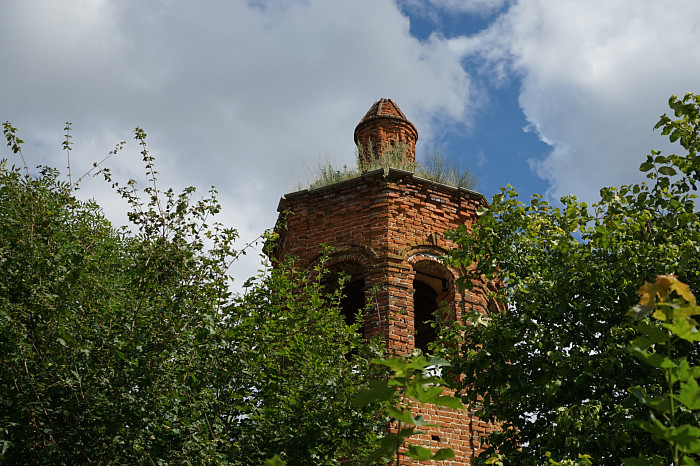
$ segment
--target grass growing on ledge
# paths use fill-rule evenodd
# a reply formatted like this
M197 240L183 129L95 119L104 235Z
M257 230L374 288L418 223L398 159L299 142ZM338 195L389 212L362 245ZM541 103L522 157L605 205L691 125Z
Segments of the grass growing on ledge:
M459 163L452 163L445 154L436 150L424 158L423 162L409 163L404 156L408 148L407 144L399 143L394 146L385 148L381 157L375 157L372 147L358 149L356 156L357 165L353 167L343 166L339 169L335 168L329 160L320 163L312 179L297 185L297 190L308 189L315 189L358 177L363 173L379 169L393 168L406 171L414 172L417 177L454 187L468 189L475 189L477 182L475 175L467 168L460 169ZM366 150L368 157L360 157ZM362 159L369 159L370 163L364 163Z
M453 163L450 161L445 153L434 150L430 155L426 156L422 164L417 167L415 172L417 176L425 179L454 187L474 190L477 185L477 178L467 167L460 169L459 162Z

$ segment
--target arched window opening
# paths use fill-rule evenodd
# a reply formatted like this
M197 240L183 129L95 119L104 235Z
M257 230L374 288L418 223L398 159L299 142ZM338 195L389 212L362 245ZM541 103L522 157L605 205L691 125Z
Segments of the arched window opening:
M343 290L342 289L343 296L340 303L343 316L347 325L355 324L357 321L358 312L361 312L365 307L365 280L361 277L345 283ZM360 326L359 332L362 333L362 326Z
M436 333L431 323L436 320L439 307L443 302L449 306L453 304L451 273L441 264L431 260L418 261L414 266L415 276L413 283L414 293L413 297L414 311L415 348L421 349L424 353L428 351L429 344L436 340Z
M345 277L340 304L340 309L346 324L351 325L356 323L358 314L365 308L366 301L365 294L365 280L362 270L362 265L355 263L343 263L332 266L323 281L327 293L334 293L338 288L341 275ZM359 326L358 333L363 334L363 325Z
M435 329L430 325L430 321L434 320L434 312L438 309L437 298L437 292L430 286L416 279L414 282L414 316L415 338L415 347L422 350L424 353L428 352L428 344L435 340Z

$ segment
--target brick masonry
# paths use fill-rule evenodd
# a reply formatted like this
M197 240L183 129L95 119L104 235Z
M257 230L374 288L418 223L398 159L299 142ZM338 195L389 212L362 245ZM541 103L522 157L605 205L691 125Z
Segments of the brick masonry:
M371 147L373 154L377 157L386 149L400 143L407 145L407 150L404 156L411 163L415 162L415 147L418 137L418 133L415 127L391 99L381 99L376 101L357 126L354 133L354 139L357 146L366 149ZM361 151L360 155L363 159L370 156L366 151Z
M444 239L444 232L462 225L471 226L477 219L477 208L487 204L484 196L473 191L451 187L416 177L413 173L395 169L381 169L366 173L356 178L313 190L305 190L285 195L280 201L278 226L279 242L274 254L278 257L290 255L296 258L298 267L312 267L320 257L322 244L333 247L330 265L364 279L365 291L376 289L376 294L367 296L371 301L371 310L365 314L363 332L366 337L381 335L390 353L408 354L416 347L416 323L414 317L414 281L421 281L433 288L437 299L450 305L451 318L458 319L466 309L473 307L487 312L486 285L481 283L471 291L458 291L453 284L461 271L446 268L438 258L455 245ZM457 412L444 408L426 407L420 413L429 421L440 425L439 429L427 428L425 433L412 441L433 449L451 447L456 453L456 459L440 462L446 465L466 465L481 451L480 436L494 427L480 420L472 410ZM374 105L360 123L355 133L355 141L393 139L405 142L413 127L415 136L409 146L412 152L418 135L413 126L391 100L383 99ZM393 113L390 118L373 118L382 108Z

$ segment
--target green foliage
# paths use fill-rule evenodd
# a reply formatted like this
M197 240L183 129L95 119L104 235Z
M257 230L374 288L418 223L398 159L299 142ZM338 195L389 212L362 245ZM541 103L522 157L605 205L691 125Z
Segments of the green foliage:
M212 251L205 253L201 242L186 242L186 232L195 228L203 218L217 208L216 203L204 202L190 207L171 197L166 203L191 218L178 233L164 223L157 236L141 233L130 236L114 230L94 203L81 203L71 196L69 184L60 182L57 171L43 167L38 177L21 176L18 170L3 168L0 177L0 258L0 355L2 359L0 407L3 441L9 447L4 455L8 462L75 464L110 459L116 462L161 461L207 461L215 455L215 446L202 415L210 401L204 392L195 391L188 378L200 371L197 354L188 345L199 328L216 315L228 293L228 284L220 263L213 258L236 236L232 231L214 234ZM133 215L148 230L161 217L149 209Z
M284 466L287 464L277 455L276 455L271 458L267 460L263 464L263 466Z
M225 334L220 357L211 363L220 372L215 389L235 403L244 403L226 426L226 436L236 440L228 445L233 464L260 464L274 452L291 465L322 464L336 464L339 458L360 458L364 453L363 448L381 432L382 426L371 408L358 409L350 405L360 388L365 387L370 371L370 360L378 354L356 333L357 325L347 327L340 312L340 290L329 296L322 292L323 263L314 271L302 271L292 268L291 262L282 264L248 283L250 291L235 300L230 311L235 323Z
M237 233L215 221L219 206L213 189L207 199L192 201L193 187L180 194L158 188L154 160L147 147L145 133L137 128L135 132L150 184L140 192L133 180L121 186L106 170L102 172L129 204L133 231L114 229L94 202L80 202L72 195L76 185L60 181L58 171L42 166L34 176L25 164L24 173L3 161L0 167L0 456L9 464L226 464L257 465L277 453L290 464L337 464L340 458L360 458L380 427L371 410L351 408L350 403L369 375L372 353L340 315L340 294L324 295L320 282L321 270L304 272L293 270L287 261L249 281L246 294L231 295L229 269L241 252L233 248ZM5 123L5 135L12 152L21 154L21 142L11 124Z
M415 401L422 406L426 404L448 407L456 410L465 409L459 399L450 395L443 395L445 381L433 372L450 365L443 359L430 356L415 355L408 358L399 356L386 359L376 359L374 363L388 367L394 373L387 379L381 379L370 382L370 387L360 392L353 403L362 406L380 402L384 411L392 420L392 429L381 438L377 446L367 457L364 464L374 464L378 461L389 461L395 457L395 464L399 466L402 455L421 461L431 460L436 461L454 458L454 452L449 448L442 448L433 453L430 449L414 444L407 444L406 440L413 435L424 432L417 429L422 426L435 426L424 421L422 416L415 416L410 412Z
M692 412L700 410L700 366L689 364L686 350L678 347L689 344L696 345L700 340L700 334L697 321L692 317L700 314L695 298L688 287L672 276L658 276L654 283L648 283L639 290L641 302L628 313L641 321L636 325L640 335L631 342L630 349L634 355L648 365L663 373L664 381L663 391L659 395L650 394L647 387L638 386L630 388L630 392L637 398L639 403L651 409L648 420L637 422L640 427L653 435L656 440L668 444L670 452L662 458L658 455L650 460L645 458L625 458L624 465L666 465L670 457L673 465L696 465L700 451L700 424Z
M593 463L589 454L579 454L576 460L567 459L559 461L552 458L551 452L548 451L544 453L547 460L546 464L553 466L592 466ZM506 459L505 455L497 454L485 461L485 464L492 464L498 466L504 466Z
M551 458L551 453L546 451L545 455L548 459L547 465L558 466L592 466L592 463L590 455L584 454L579 454L577 460L568 460L558 461Z
M464 383L472 403L482 404L482 418L501 421L503 429L484 440L491 446L481 457L486 460L497 452L513 464L546 464L548 451L553 458L573 458L590 453L601 464L620 464L623 458L640 455L650 457L661 451L650 432L639 431L633 421L645 415L645 409L629 396L628 387L646 387L655 397L664 386L662 374L633 357L626 348L637 332L623 315L637 300L636 291L644 281L662 274L674 274L693 288L700 286L700 223L695 208L696 196L691 192L697 180L698 97L688 96L681 101L672 96L671 105L679 120L663 116L657 127L682 143L687 155L662 156L654 150L642 167L652 182L601 190L600 201L590 207L572 197L563 198L558 208L535 195L528 204L520 201L511 186L501 190L470 233L464 226L450 237L460 246L449 254L449 265L463 268L475 264L459 282L466 289L484 278L496 280L501 286L490 297L506 305L504 310L487 316L473 311L464 333L466 343L452 359L453 366L459 374L469 374ZM687 345L680 347L692 364L700 358L697 346Z

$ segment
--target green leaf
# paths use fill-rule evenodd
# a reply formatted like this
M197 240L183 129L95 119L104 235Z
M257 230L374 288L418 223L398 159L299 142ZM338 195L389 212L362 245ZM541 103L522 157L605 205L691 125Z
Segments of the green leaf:
M685 340L692 342L696 342L700 341L700 332L697 327L694 320L686 318L677 318L668 324L663 325L675 335Z
M680 305L675 305L673 309L673 318L680 319L685 318L689 318L695 315L700 314L700 308L693 304L682 304ZM694 326L698 324L695 322L687 322Z
M644 322L640 322L637 327L638 330L645 335L649 339L635 339L632 343L633 346L643 348L645 349L653 343L665 343L668 339L667 333L660 326L651 324Z
M654 165L652 162L645 162L640 165L639 170L643 172L647 172L652 169L653 169Z
M452 396L438 396L433 402L434 404L447 407L456 410L462 410L466 408L462 403L460 399Z
M387 414L401 422L405 424L416 425L416 422L410 412L400 410L392 406L388 406L384 408L386 409Z
M627 389L632 394L643 404L647 404L648 400L648 397L645 391L638 387L632 387Z
M406 388L406 395L414 399L420 403L435 403L435 401L444 391L442 387L438 386L426 386L414 380Z
M664 425L656 419L652 417L649 421L642 421L637 423L643 429L652 434L656 437L662 439L666 439L666 433L669 428Z
M449 367L450 363L446 360L443 358L438 357L434 356L429 356L427 359L427 366L432 366Z
M640 320L650 314L654 311L654 306L646 306L638 304L631 307L626 314L627 316L631 317L636 320Z
M686 453L700 453L700 428L686 424L685 424L675 428L669 428L666 433L665 439L675 443L676 446L682 451Z
M420 431L417 431L415 426L410 426L412 427L405 427L401 429L398 433L398 437L401 439L409 437Z
M376 359L371 362L382 365L386 366L390 368L394 371L396 377L404 377L406 373L408 363L402 358L396 357L397 358L381 359ZM414 361L414 364L417 364L417 361ZM424 358L420 358L424 361Z
M275 456L265 461L266 462L262 465L265 466L284 466L287 464L277 455L275 455Z
M646 400L646 404L658 412L662 413L666 413L670 412L672 404L671 403L671 397L668 395L664 395L657 397Z
M398 449L399 439L397 435L393 433L389 433L380 439L379 446L376 448L368 455L363 464L368 465L374 465L377 460L392 457Z
M364 406L372 403L390 401L396 393L396 387L390 386L388 381L384 380L375 380L369 382L370 388L361 390L352 401L351 405L355 407Z
M432 452L430 449L417 445L410 445L406 451L406 455L413 459L421 461L432 459Z
M443 460L455 458L455 454L453 450L450 448L442 448L435 452L432 457L432 460L437 461L441 461Z
M655 352L651 353L644 351L639 350L635 350L631 353L643 361L647 364L657 368L664 369L670 369L678 367L676 363L670 358L664 355L659 354Z
M679 362L679 368L676 375L678 376L671 379L673 383L680 381L687 381L692 378L700 378L700 366L690 366L687 360L684 359Z
M659 168L659 172L662 174L669 176L673 176L677 174L676 170L673 168L669 166L666 166Z
M680 389L679 393L678 398L688 409L693 410L700 410L700 387L695 379L689 379L688 381L680 384Z

